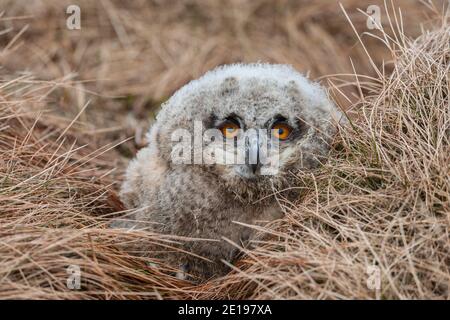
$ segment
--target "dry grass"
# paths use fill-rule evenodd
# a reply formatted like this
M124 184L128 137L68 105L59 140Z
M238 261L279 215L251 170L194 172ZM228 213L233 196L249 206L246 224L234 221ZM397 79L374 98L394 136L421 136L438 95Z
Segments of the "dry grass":
M112 188L114 175L112 171L115 161L107 151L112 145L98 149L90 147L86 136L75 130L65 130L47 115L27 111L28 107L37 102L32 99L17 100L16 95L25 96L32 95L39 86L26 89L27 81L23 79L2 84L2 89L8 94L1 93L0 118L0 208L0 298L114 298L160 297L169 292L171 297L177 297L177 289L180 285L179 281L147 266L153 260L125 254L117 245L139 241L154 242L163 247L171 245L170 240L146 233L120 233L105 227L112 212L118 214L123 210L115 192ZM82 269L82 285L87 289L82 291L69 291L66 286L68 265L77 265Z
M343 1L346 11L365 43L369 58L338 5L329 1L282 1L234 2L191 1L171 3L138 1L131 4L105 0L99 2L80 1L83 19L81 32L65 30L64 9L69 2L51 1L29 3L24 1L2 1L3 14L0 18L0 198L0 298L168 298L362 298L450 298L450 111L449 107L450 23L439 6L433 9L413 1L395 1L404 15L402 22L397 12L382 16L386 32L375 31L386 43L360 32L365 31L366 17L356 9L360 1ZM116 193L126 161L144 142L142 136L159 104L184 83L216 65L229 62L257 60L288 63L316 78L326 74L337 102L350 110L352 122L341 129L328 164L316 172L297 177L310 186L296 203L280 200L287 215L261 231L272 236L265 238L236 265L237 270L226 277L194 287L171 276L170 268L160 261L121 250L121 244L146 241L156 250L164 250L181 240L141 231L125 232L106 228L109 218L124 211ZM82 272L82 291L67 290L67 265L80 265ZM376 265L381 269L381 290L368 290L366 267ZM420 31L418 21L434 28L433 32ZM149 263L159 263L160 269L150 267Z

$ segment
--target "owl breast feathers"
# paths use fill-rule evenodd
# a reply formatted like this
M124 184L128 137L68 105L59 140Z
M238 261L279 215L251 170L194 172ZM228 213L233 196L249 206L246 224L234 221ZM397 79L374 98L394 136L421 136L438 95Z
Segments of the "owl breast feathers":
M295 200L301 187L301 180L297 176L315 168L326 159L340 114L319 85L311 82L289 66L264 64L237 64L220 67L189 83L176 92L162 107L148 135L149 145L141 150L129 165L121 191L121 198L127 207L136 210L125 220L113 222L114 226L141 228L148 228L154 232L200 239L183 242L183 250L205 258L201 259L187 253L167 253L160 257L182 269L189 278L198 281L225 274L229 269L223 261L232 262L238 254L237 246L247 246L255 235L254 229L245 225L256 225L266 223L282 216L282 211L274 196L282 192L284 198Z

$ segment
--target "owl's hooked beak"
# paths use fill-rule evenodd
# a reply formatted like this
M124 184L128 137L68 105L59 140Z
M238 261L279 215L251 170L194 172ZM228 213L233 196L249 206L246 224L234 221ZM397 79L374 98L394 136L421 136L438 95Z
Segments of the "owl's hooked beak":
M256 131L255 133L248 136L246 142L247 151L246 164L250 170L250 172L254 175L255 175L257 170L260 166L260 154L259 156L260 149L259 135Z

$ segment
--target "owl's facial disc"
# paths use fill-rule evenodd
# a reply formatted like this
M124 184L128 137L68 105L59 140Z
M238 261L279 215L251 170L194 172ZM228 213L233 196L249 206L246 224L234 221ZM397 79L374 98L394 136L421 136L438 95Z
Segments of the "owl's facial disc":
M234 159L231 161L217 164L225 177L237 177L247 180L256 180L262 176L276 175L279 169L280 149L284 160L289 153L289 145L293 142L291 138L295 138L295 128L290 125L285 117L277 116L265 122L262 127L245 128L245 122L238 117L234 115L228 117L216 124L216 128L220 130L223 135L224 145L216 144L214 152L219 158ZM283 144L281 150L279 144Z
M231 66L224 69L220 68L185 86L166 102L159 114L152 130L154 137L153 142L161 159L168 162L168 167L186 166L186 170L194 169L192 173L206 172L218 182L232 188L234 193L241 195L255 196L261 194L261 190L288 187L297 174L318 166L327 154L331 140L336 130L331 120L340 116L332 102L328 99L325 91L288 67L257 65L247 66ZM274 143L278 143L278 148L267 148L269 133L275 138ZM257 131L256 136L249 137L250 130ZM238 137L248 137L247 141Z

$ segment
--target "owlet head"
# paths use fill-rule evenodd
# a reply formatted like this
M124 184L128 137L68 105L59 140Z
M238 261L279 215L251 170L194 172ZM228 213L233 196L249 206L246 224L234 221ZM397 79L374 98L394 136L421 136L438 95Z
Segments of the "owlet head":
M316 167L327 153L330 141L335 131L334 120L339 117L339 113L322 88L317 84L312 83L289 66L264 64L237 64L217 68L183 87L164 104L150 133L150 144L155 144L159 155L170 167L183 166L187 169L204 170L210 172L237 194L256 193L276 187L288 186L292 172Z

